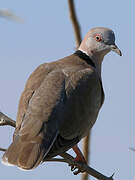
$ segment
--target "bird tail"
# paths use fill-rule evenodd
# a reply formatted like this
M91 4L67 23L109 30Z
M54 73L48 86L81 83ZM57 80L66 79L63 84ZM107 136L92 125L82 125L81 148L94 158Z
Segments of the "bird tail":
M2 163L6 165L12 166L13 165L17 166L22 169L27 170L29 170L37 167L44 159L46 155L47 155L55 141L57 137L58 133L56 133L53 135L44 137L44 139L41 138L40 135L36 137L35 138L33 141L23 141L21 138L17 137L14 139L13 143L12 143L4 154L2 158Z
M2 163L6 165L12 166L13 165L17 166L22 169L27 170L33 169L34 168L38 166L41 162L43 158L44 154L42 147L41 149L41 144L37 143L32 143L22 142L18 139L19 140L16 140L12 143L4 154L2 158Z

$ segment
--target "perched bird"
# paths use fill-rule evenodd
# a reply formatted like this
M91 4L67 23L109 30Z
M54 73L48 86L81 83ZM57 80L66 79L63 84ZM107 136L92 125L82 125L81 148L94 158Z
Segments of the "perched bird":
M85 161L83 156L77 145L78 142L85 136L86 136L96 121L99 111L104 101L104 93L102 85L101 72L101 67L104 56L112 50L121 56L121 52L115 44L115 37L114 32L110 29L102 27L98 27L92 29L88 32L75 53L54 62L42 64L30 75L20 99L15 130L12 143L3 156L2 160L4 164L11 165L15 165L20 168L28 170L36 167L48 158L51 158L72 148L77 155L75 159L77 161Z

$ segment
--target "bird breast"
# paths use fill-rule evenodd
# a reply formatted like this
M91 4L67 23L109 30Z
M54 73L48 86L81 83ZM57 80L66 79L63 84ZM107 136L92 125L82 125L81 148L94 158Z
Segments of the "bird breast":
M88 134L88 131L91 129L95 122L102 103L102 90L101 85L99 80L94 83L94 86L91 86L91 84L88 85L88 84L82 88L78 88L76 92L67 100L62 118L64 123L62 125L60 129L60 134L66 139L70 139L78 137L80 139Z

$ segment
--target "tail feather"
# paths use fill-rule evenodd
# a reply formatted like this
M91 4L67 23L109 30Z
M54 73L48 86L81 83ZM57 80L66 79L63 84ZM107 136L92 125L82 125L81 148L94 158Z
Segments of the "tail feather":
M29 170L37 167L43 160L50 150L56 139L58 134L58 132L53 135L44 137L44 140L42 137L43 137L41 134L40 134L30 141L24 141L24 139L19 138L15 138L13 142L9 147L3 156L2 161L3 164L8 165L13 165L17 166L22 169Z
M12 166L13 165L17 165L17 162L16 164L18 156L20 152L20 151L19 147L18 149L16 143L12 143L4 154L2 158L2 163L6 165Z
M19 141L18 142L14 142L10 145L8 149L5 153L2 158L2 163L6 165L12 166L13 165L18 166L20 168L28 170L34 168L38 166L42 160L43 156L43 152L40 151L44 151L40 149L41 145L42 144L30 143L23 143Z
M24 169L28 169L26 170L34 168L38 166L42 160L43 156L43 149L41 149L41 144L36 144L32 143L30 144L25 146L19 155L17 163L18 163L17 165L22 168Z

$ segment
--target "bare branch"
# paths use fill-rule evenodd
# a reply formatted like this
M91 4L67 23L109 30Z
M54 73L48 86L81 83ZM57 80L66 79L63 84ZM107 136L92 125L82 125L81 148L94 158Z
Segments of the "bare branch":
M135 148L131 148L133 147L129 148L130 150L135 152Z
M107 177L100 173L94 169L90 167L85 163L79 162L74 161L74 158L70 155L67 153L63 153L59 155L62 156L66 162L67 163L71 166L73 165L79 169L84 172L86 172L90 175L91 175L96 178L102 180L113 180L113 174L111 177Z
M76 48L78 48L81 42L81 36L79 23L77 19L76 12L75 11L74 0L68 0L68 3L70 16L72 23L74 31L76 43Z
M7 150L3 148L0 148L0 152L1 151L5 152Z
M23 23L24 22L23 19L15 15L11 10L7 9L0 9L0 17L6 18L10 20L17 21L15 22Z
M90 161L89 158L89 148L91 136L91 130L88 135L89 136L86 136L83 140L83 151L85 159L87 163ZM86 173L85 172L82 176L82 180L88 180L88 174Z
M8 125L14 127L16 126L16 122L1 112L0 113L0 126Z

